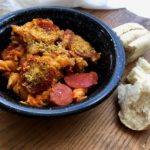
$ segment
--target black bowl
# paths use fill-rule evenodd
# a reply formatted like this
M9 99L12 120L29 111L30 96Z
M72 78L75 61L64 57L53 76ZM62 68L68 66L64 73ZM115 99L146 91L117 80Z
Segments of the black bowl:
M36 108L25 106L19 103L19 98L11 91L7 90L6 86L7 82L0 74L0 106L8 110L22 114L32 116L61 116L74 113L83 111L93 107L100 103L104 100L110 95L117 85L121 77L124 70L125 64L125 57L124 50L119 40L111 29L100 20L86 13L81 12L73 9L62 7L37 7L17 11L11 13L0 19L0 50L2 50L7 47L7 46L10 41L11 29L10 25L15 24L20 25L32 20L34 18L49 18L53 20L55 24L59 26L62 29L67 29L67 28L72 30L77 34L81 35L85 39L91 43L91 44L97 51L102 53L101 58L97 65L90 65L87 69L97 71L99 77L99 81L98 85L93 88L89 91L88 98L84 101L76 104L72 104L66 107Z

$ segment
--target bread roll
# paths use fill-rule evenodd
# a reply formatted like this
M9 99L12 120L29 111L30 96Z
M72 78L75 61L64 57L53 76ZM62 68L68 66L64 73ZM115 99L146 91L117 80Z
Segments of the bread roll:
M131 32L127 32L120 36L120 39L123 44L125 48L129 46L127 45L132 42L138 38L149 33L150 32L146 29L136 29L134 30L129 31Z
M143 29L145 28L141 25L137 23L127 23L123 24L113 29L114 31L119 37L124 34L130 31L139 29Z
M134 67L127 77L128 81L132 84L121 84L118 88L118 94L119 104L121 109L118 114L121 121L124 125L133 130L139 130L137 131L149 129L150 127L150 65L144 58L140 58L137 63L136 66L137 67Z
M150 32L142 26L140 24L134 23L127 23L113 29L120 39L125 49L126 56L126 60L127 64L128 64L134 61L139 57L143 55L146 51L150 50Z
M133 84L137 81L141 82L148 81L150 80L150 63L146 60L143 58L139 58L136 64L136 68L135 66L130 72L127 77L127 80L132 84Z
M150 50L150 33L149 33L145 35L140 37L127 45L129 46L124 49L126 49L127 63L130 63L137 59L139 57L143 55L149 50Z

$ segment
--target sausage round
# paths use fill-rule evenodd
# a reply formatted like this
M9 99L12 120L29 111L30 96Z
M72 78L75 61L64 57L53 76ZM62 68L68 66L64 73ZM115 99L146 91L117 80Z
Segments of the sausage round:
M70 102L71 104L73 100L72 93L72 89L70 88L66 85L61 83L57 83L51 90L50 95L50 101L54 103L59 106L65 106L70 104Z
M90 72L88 73L83 73L75 74L67 76L64 77L64 80L67 85L72 88L88 88L92 86L93 85L97 84L98 78L97 73L95 72Z

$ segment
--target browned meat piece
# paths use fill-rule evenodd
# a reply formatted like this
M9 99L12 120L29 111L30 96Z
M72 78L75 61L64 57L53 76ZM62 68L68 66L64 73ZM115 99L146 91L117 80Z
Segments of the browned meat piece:
M64 31L63 30L59 30L59 29L56 25L55 26L51 20L45 19L41 20L37 19L33 19L33 21L27 23L21 26L13 25L12 24L12 29L14 33L15 34L21 37L22 37L23 41L26 43L31 43L36 41L38 42L42 42L50 44L55 42L59 37L59 36L63 34Z
M54 70L50 67L49 62L45 61L43 61L43 59L33 57L29 57L27 61L22 64L22 68L21 75L23 83L22 85L26 88L29 93L34 94L39 93L47 89L51 84L53 80L54 74L55 76Z

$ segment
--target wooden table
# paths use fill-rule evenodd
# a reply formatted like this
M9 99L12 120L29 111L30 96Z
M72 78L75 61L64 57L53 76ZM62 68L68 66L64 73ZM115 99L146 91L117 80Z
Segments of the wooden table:
M0 110L0 150L144 150L150 150L150 131L135 132L128 129L121 124L117 115L119 108L117 101L117 92L115 91L107 100L98 106L90 110L76 115L60 118L48 118L44 119L30 118L23 117ZM137 16L129 12L125 9L118 10L108 11L85 10L99 18L107 24L112 28L124 23L129 22L137 22L143 24L146 28L150 29L150 20L143 18ZM130 66L126 68L126 73L132 68Z

